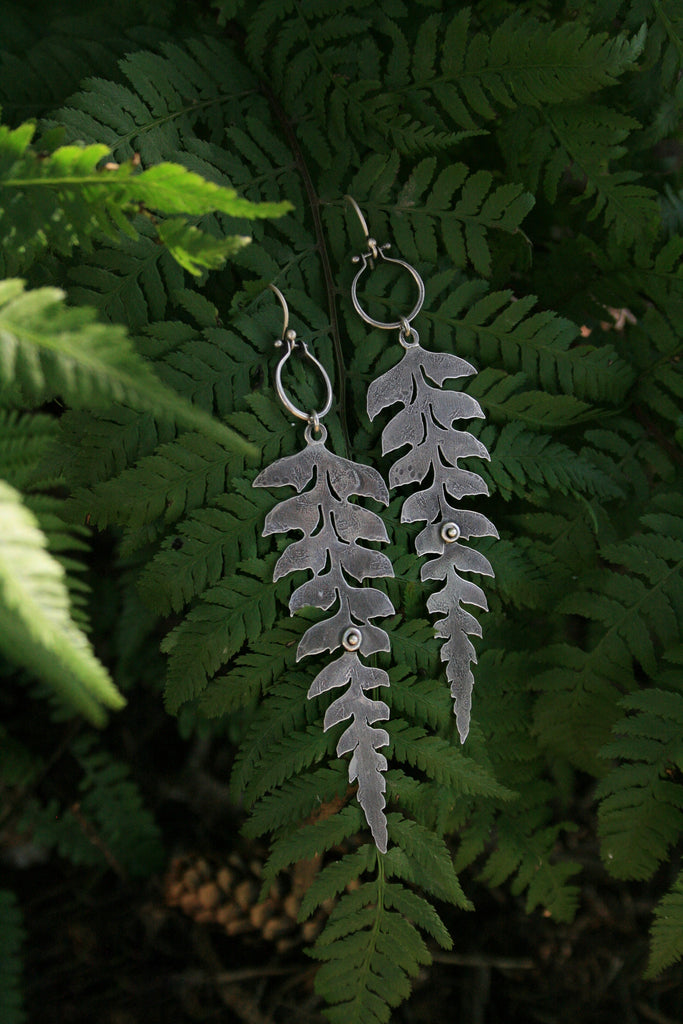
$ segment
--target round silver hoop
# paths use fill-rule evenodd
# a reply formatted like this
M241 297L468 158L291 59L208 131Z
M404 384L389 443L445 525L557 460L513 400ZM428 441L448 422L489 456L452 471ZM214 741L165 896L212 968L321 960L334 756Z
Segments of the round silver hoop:
M425 296L425 288L422 279L416 270L409 264L402 260L386 256L383 251L386 246L378 246L374 245L369 252L353 257L353 261L363 263L352 281L351 292L352 303L356 311L363 320L372 326L382 329L402 328L407 321L408 325L417 315L422 307ZM378 258L387 263L395 264L407 270L417 284L418 290L418 299L412 311L407 315L392 322L382 322L373 318L362 308L357 295L358 282L369 265L369 261Z
M286 337L281 340L286 346L286 351L278 363L275 372L275 386L279 399L289 413L317 427L321 426L318 421L330 411L333 397L331 381L324 367L319 361L309 350L305 342L297 341L293 331L286 331ZM306 412L295 405L290 399L283 386L281 377L283 368L297 346L302 349L305 357L312 362L322 377L326 390L326 400L322 410Z

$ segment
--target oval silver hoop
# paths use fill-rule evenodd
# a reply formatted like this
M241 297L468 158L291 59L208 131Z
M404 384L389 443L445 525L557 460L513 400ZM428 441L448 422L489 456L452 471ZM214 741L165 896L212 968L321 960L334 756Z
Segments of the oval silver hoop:
M361 261L362 265L354 277L351 287L351 296L353 305L356 311L365 322L375 327L383 329L402 328L407 321L408 325L417 315L422 307L425 296L425 288L421 277L413 266L402 260L389 257L384 254L383 247L374 245L374 250L352 258L354 262ZM371 317L362 307L358 298L357 291L359 280L369 266L369 261L378 258L387 263L395 264L407 270L414 280L418 288L418 296L416 304L410 313L392 322L382 322Z
M282 341L286 346L286 351L278 363L275 372L275 388L280 400L288 412L300 419L320 427L319 420L327 414L331 408L333 396L331 381L324 367L319 361L309 350L305 342L297 341L293 331L287 331ZM316 367L323 379L326 390L326 399L323 408L318 411L306 412L295 405L290 399L283 386L281 377L283 368L296 347L300 347L303 351L305 357Z

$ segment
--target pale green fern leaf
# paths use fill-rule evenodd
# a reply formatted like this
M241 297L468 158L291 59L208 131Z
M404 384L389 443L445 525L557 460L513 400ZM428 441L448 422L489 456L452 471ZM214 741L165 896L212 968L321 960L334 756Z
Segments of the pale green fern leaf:
M254 204L238 197L235 191L207 180L179 165L165 162L139 172L133 160L120 164L102 162L110 150L106 144L61 146L46 156L30 147L35 127L30 122L13 131L0 126L0 198L4 199L0 216L0 235L8 261L6 272L13 274L27 266L45 246L66 255L77 245L87 245L92 236L104 236L117 241L120 231L134 239L138 237L132 216L144 208L164 214L204 215L217 211L239 218L280 216L290 208L290 204ZM221 265L225 256L241 247L245 240L239 238L224 242L222 255L217 240L207 239L185 222L173 219L160 231L160 236L185 263L191 260L203 267Z
M5 383L17 383L29 401L36 404L58 396L70 405L89 408L121 402L139 409L147 409L184 425L197 428L226 445L246 452L252 450L248 443L227 427L173 393L162 384L145 361L137 355L123 327L98 323L92 310L65 306L63 291L51 287L26 291L20 280L0 281L0 376Z
M24 667L51 686L65 702L97 724L105 722L105 708L118 709L125 703L105 669L96 658L86 637L73 622L64 570L58 561L48 554L46 540L34 516L23 504L18 492L0 480L0 645L11 661Z

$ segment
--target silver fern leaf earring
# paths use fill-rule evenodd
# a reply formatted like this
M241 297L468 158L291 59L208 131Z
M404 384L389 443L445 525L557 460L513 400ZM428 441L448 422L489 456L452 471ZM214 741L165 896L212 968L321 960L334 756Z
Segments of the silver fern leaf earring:
M374 587L352 586L349 577L361 583L368 578L393 577L392 565L386 555L362 545L361 541L389 541L381 517L348 499L355 496L368 497L386 505L389 500L388 489L377 470L337 456L326 448L327 431L321 421L332 406L332 386L324 367L288 325L288 307L279 289L271 285L284 310L283 337L274 344L286 347L274 373L277 395L288 412L307 423L304 433L306 447L297 454L279 459L256 476L254 487L293 487L297 493L281 502L266 516L263 535L299 530L304 536L286 548L274 568L274 582L294 570L310 570L314 576L293 591L288 605L292 614L305 607L315 607L335 613L305 630L298 647L296 659L341 649L341 655L322 669L310 685L308 699L338 688L347 688L329 705L322 724L325 731L341 722L351 720L336 745L337 756L350 753L349 780L358 784L357 797L379 851L387 852L387 824L384 808L386 758L378 750L390 742L386 729L373 727L374 722L389 719L389 707L383 701L369 697L365 691L390 684L387 673L360 660L390 647L387 633L371 621L395 613L387 595ZM282 384L282 371L296 350L322 375L327 398L321 411L306 413L292 402Z
M497 530L483 514L462 509L457 503L464 497L489 493L481 476L458 466L458 459L474 456L490 459L487 448L471 434L453 427L454 421L484 416L478 402L466 393L442 388L444 381L476 374L474 366L454 354L429 351L421 347L418 333L411 324L424 305L425 286L417 270L403 260L386 256L389 244L380 246L368 233L366 221L356 202L347 195L360 220L369 248L352 260L361 264L350 289L355 312L369 325L385 330L396 330L405 354L398 364L371 383L367 395L367 411L371 421L382 410L398 403L404 407L386 425L381 436L383 454L409 446L409 451L392 464L389 475L389 488L420 484L402 503L401 522L425 521L427 525L416 537L416 550L419 555L436 555L421 567L421 580L442 580L444 587L427 598L428 611L444 616L435 623L436 636L443 640L441 655L451 687L458 731L462 743L468 736L474 679L470 664L476 663L476 652L467 635L482 636L480 623L462 604L487 610L486 596L479 586L459 574L463 572L494 576L490 563L480 552L461 543L473 537L498 536ZM357 294L362 276L380 261L396 265L410 274L417 288L417 299L411 312L390 322L377 321L365 311Z

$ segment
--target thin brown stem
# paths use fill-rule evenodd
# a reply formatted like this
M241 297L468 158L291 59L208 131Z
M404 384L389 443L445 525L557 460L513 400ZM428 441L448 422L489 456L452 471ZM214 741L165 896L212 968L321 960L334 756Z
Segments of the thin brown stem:
M336 290L320 212L321 204L292 123L277 97L262 79L261 87L287 140L303 182L313 220L317 249L319 253L324 277L330 322L330 329L337 371L338 403L339 414L347 458L350 454L351 447L346 410L346 376L336 303Z

